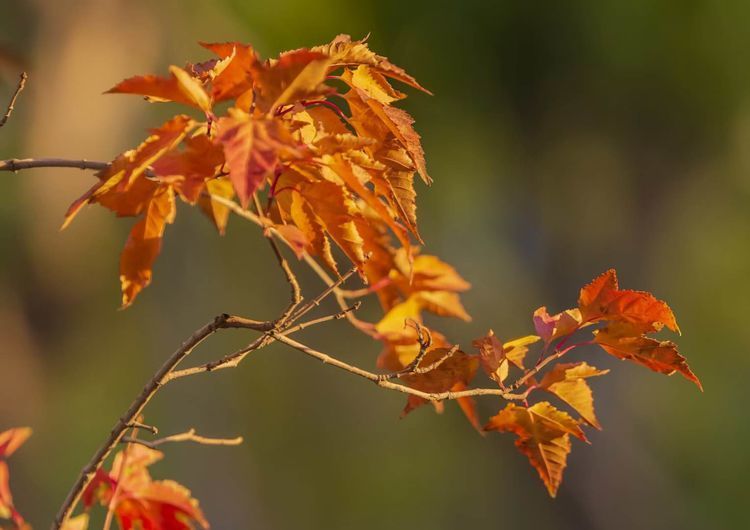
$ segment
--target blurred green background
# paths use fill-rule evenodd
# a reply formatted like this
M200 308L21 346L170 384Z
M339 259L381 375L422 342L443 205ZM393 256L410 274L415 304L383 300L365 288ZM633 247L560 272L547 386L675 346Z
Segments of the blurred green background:
M358 37L372 31L371 46L405 68L436 93L435 98L413 93L404 106L416 117L435 185L419 189L420 227L429 249L453 263L475 287L463 299L474 320L470 325L445 322L450 338L465 345L491 327L505 339L531 332L531 312L541 304L557 311L574 304L580 286L608 267L617 267L624 287L647 289L670 302L682 326L681 349L704 384L705 395L680 377L666 378L597 353L592 363L616 370L594 384L603 432L591 432L592 447L576 442L559 496L552 502L508 435L477 436L452 405L441 418L425 408L399 421L403 399L275 345L252 356L241 368L168 386L149 409L147 419L169 434L193 426L209 436L246 436L242 448L169 447L166 460L153 468L154 476L174 478L191 488L215 528L312 529L384 528L729 529L750 527L748 488L750 304L750 67L750 3L661 0L537 2L342 0L221 0L0 0L0 103L10 96L21 68L32 76L11 121L0 132L0 158L46 156L108 160L143 139L144 131L176 108L146 104L135 97L99 95L122 78L206 57L196 40L252 42L263 54L326 42L342 31ZM90 172L49 170L0 176L0 428L30 424L36 434L11 461L16 502L36 528L45 528L76 474L139 389L174 347L211 316L224 311L260 318L274 317L286 301L287 289L258 230L234 218L222 239L197 212L183 208L169 230L153 283L130 310L118 312L117 258L131 223L91 207L65 232L58 231L66 206L93 182ZM366 367L373 367L379 347L338 323L308 333L304 341ZM247 341L247 334L227 332L205 344L196 359L211 359ZM308 295L319 288L315 279L303 273ZM497 404L485 399L483 413L496 412Z

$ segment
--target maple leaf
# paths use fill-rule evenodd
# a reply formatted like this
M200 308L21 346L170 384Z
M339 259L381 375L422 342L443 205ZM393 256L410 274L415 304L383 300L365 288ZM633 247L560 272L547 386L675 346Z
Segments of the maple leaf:
M0 433L0 519L11 519L14 525L20 528L25 527L24 519L14 507L13 500L9 485L9 470L6 460L10 456L28 439L31 434L31 429L27 428L13 428Z
M151 75L131 77L119 83L105 93L117 93L143 95L151 101L168 101L180 103L195 107L205 112L210 112L212 104L211 99L204 89L200 81L178 66L170 66L170 72L171 76L167 78Z
M351 121L360 134L373 137L385 141L388 137L388 133L392 134L406 150L426 184L431 184L432 180L427 171L420 137L413 128L414 120L406 111L383 103L379 100L372 97L365 91L352 85L352 89L345 96L350 106L352 114ZM347 81L346 75L343 79Z
M614 324L595 333L594 341L608 353L622 360L629 360L662 374L671 375L677 372L690 381L696 384L702 392L702 385L697 377L689 367L685 358L679 354L676 344L670 341L662 341L636 334L630 325Z
M619 289L615 271L610 269L598 277L582 289L579 298L579 306L582 318L586 322L606 321L608 326L595 332L594 340L607 352L616 357L629 360L647 367L654 371L668 375L678 372L698 386L702 391L702 386L696 375L692 372L683 356L678 353L676 345L670 341L661 341L650 338L645 335L661 330L665 326L672 331L680 332L674 314L666 303L655 298L651 293L645 292Z
M591 389L585 379L606 374L610 370L600 370L585 363L585 362L577 363L557 364L544 376L538 386L553 394L576 410L586 422L598 429L602 428L595 415L593 395Z
M144 217L132 228L121 255L120 264L120 276L122 291L122 307L126 308L131 304L140 291L149 285L151 281L153 265L161 249L163 235L166 224L174 222L176 211L174 192L170 186L160 186L155 190L146 207Z
M133 443L114 457L111 473L100 469L82 496L87 508L97 502L106 507L112 506L113 511L122 530L193 530L196 524L205 529L209 526L196 500L192 498L189 490L174 481L169 480L153 481L147 467L164 457L161 452Z
M579 308L569 309L552 316L548 314L546 307L537 308L533 315L533 320L536 331L546 345L556 339L570 335L578 329L582 324L582 318Z
M235 42L229 43L207 43L201 42L200 45L213 52L222 60L211 64L205 75L211 79L211 98L215 102L238 98L247 92L252 91L254 80L259 68L257 55L251 46ZM246 110L250 108L240 107Z
M215 178L225 161L222 147L216 144L205 134L196 134L183 140L182 145L183 149L174 148L163 155L152 164L152 170L160 182L170 183L186 203L193 205L200 199L206 187L207 182Z
M373 68L382 75L392 78L432 95L432 93L421 85L401 68L393 64L386 58L371 51L366 43L366 38L361 40L353 41L349 35L341 34L334 38L331 43L311 48L311 50L327 54L332 59L331 70L343 66L366 65Z
M269 66L260 72L258 81L259 93L257 101L259 108L264 112L270 112L282 106L302 100L316 99L332 90L324 84L331 59L323 53L306 50L296 50L281 54L278 60L269 62Z
M501 386L508 375L511 364L520 369L524 368L523 362L529 346L539 340L538 336L532 335L514 340L504 344L494 334L493 330L489 330L485 337L472 341L473 346L480 352L481 366L487 374Z
M135 149L126 152L116 158L108 167L97 174L99 181L82 196L72 203L65 215L63 229L69 225L84 205L91 203L99 203L113 211L119 216L135 216L140 214L147 205L149 199L157 185L153 182L141 178L149 167L178 144L195 124L187 115L177 115L157 129L153 129L150 136Z
M586 438L577 421L564 412L557 409L545 400L527 408L514 404L509 404L496 415L491 418L484 429L490 431L511 432L517 435L516 446L522 454L526 455L532 466L536 468L551 497L555 497L563 476L563 472L567 462L567 457L571 449L570 434L586 442Z
M595 279L581 290L579 300L579 307L583 321L588 323L603 320L618 322L627 322L639 329L642 333L647 332L658 331L664 326L675 332L679 331L673 312L665 302L657 299L650 293L641 291L625 290L619 288L615 269L610 269Z
M252 196L264 183L266 178L275 174L283 159L298 158L302 155L290 133L279 120L255 118L243 110L231 108L228 116L219 119L217 125L217 142L222 145L231 180L243 207L247 207Z

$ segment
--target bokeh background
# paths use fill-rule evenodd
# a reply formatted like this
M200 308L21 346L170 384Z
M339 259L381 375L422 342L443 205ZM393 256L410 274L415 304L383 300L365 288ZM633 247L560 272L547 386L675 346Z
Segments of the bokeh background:
M705 386L705 395L680 377L667 378L598 354L592 362L615 371L594 383L603 431L591 433L592 447L576 443L560 495L552 502L508 435L476 436L453 405L440 417L425 408L399 421L403 399L275 345L252 356L242 368L168 386L149 409L147 419L169 434L193 426L209 436L246 436L242 448L169 447L166 460L153 468L155 476L175 478L192 489L215 528L311 529L382 528L731 529L748 527L750 325L750 242L750 4L744 2L642 0L545 2L496 1L254 0L0 0L0 103L10 96L21 68L32 76L11 121L0 132L0 158L50 156L108 160L141 140L145 130L176 109L145 103L135 97L99 95L120 79L207 56L196 40L251 41L264 55L329 41L336 33L371 34L371 47L404 67L437 94L433 98L415 93L403 104L416 117L435 184L418 190L421 229L430 250L450 260L475 287L463 299L475 319L468 325L445 322L450 337L465 344L491 327L503 338L531 332L531 312L543 303L556 311L574 304L579 286L610 266L618 268L623 286L651 290L674 306L684 334L678 342ZM258 230L234 218L222 239L198 213L183 208L168 232L153 284L128 311L118 311L117 257L131 223L91 207L65 233L58 230L66 206L92 183L92 174L72 169L3 174L0 201L0 428L30 424L36 433L12 461L15 500L36 528L45 528L79 469L147 378L179 342L215 313L228 311L261 318L275 316L286 301L287 289ZM307 333L306 342L371 368L379 347L340 324ZM225 333L204 346L196 360L211 359L247 341L245 333ZM309 293L319 287L314 278L302 274ZM484 414L498 407L485 399Z

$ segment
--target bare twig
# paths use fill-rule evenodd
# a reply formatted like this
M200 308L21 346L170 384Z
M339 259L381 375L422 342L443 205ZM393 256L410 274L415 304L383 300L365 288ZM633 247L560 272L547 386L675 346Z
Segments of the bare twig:
M10 117L13 112L18 97L25 87L28 76L27 72L22 72L16 89L7 107L7 109L4 115L0 120L0 127L3 127Z
M506 387L510 391L515 391L537 374L546 366L552 362L560 358L573 349L584 344L575 344L556 351L536 364L534 367L524 372L522 376L512 384Z
M316 307L318 307L325 298L335 291L353 275L358 269L355 265L349 270L329 285L317 296L304 305L297 311L293 315L291 320L296 321L308 312Z
M154 449L163 444L167 443L184 442L188 441L204 445L211 445L234 446L241 444L243 440L242 436L229 439L207 437L196 434L196 430L192 428L185 432L180 433L149 441L133 437L123 437L119 443L136 443Z
M106 162L90 161L85 159L75 160L56 158L34 158L30 159L12 159L0 161L0 171L17 171L36 168L75 168L83 170L101 170L106 168L110 165Z
M157 427L145 424L138 421L133 421L126 426L127 428L136 429L148 430L155 435L159 432Z
M423 367L419 366L419 364L424 357L424 355L419 355L411 363L401 370L387 374L379 374L381 380L395 379L412 375L421 375L432 371L436 369L455 354L459 349L459 345L455 345L446 352L446 353L433 363Z
M302 292L298 281L287 261L281 252L273 236L270 231L264 230L263 232L271 247L278 263L284 274L291 288L290 303L282 314L277 320L277 326L283 326L302 301ZM263 221L264 217L264 212L261 206L256 192L253 197L258 217Z
M367 379L373 382L380 387L419 397L429 401L453 400L464 397L493 395L508 400L524 400L529 393L514 394L498 388L478 388L461 391L450 391L433 393L425 392L403 385L397 384L381 378L380 374L373 373L340 360L318 351L288 337L280 334L273 334L275 339L322 362Z

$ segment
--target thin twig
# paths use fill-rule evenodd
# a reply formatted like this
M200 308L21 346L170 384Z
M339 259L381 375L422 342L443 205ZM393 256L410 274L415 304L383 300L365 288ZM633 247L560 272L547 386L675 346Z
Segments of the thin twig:
M567 347L561 350L556 351L536 364L534 367L524 372L522 376L512 384L507 386L508 391L515 391L537 374L546 366L552 362L560 358L573 349L577 347L586 344L584 343L580 344L575 344Z
M18 97L25 87L28 76L27 72L22 72L16 89L7 107L7 109L4 115L0 121L0 127L3 127L10 117L13 112Z
M85 159L75 160L56 158L32 158L28 159L12 159L0 161L0 171L17 171L36 168L75 168L83 170L101 170L106 168L110 165L106 162L90 161Z
M395 379L413 375L422 375L436 369L455 354L459 349L459 345L455 345L446 352L446 353L433 363L423 367L419 366L420 363L424 356L419 356L407 366L401 370L387 374L379 374L381 380Z
M377 386L407 394L414 395L430 401L454 400L464 397L492 395L501 397L507 400L524 400L529 393L514 394L498 388L478 388L461 391L451 391L431 393L422 391L403 385L397 384L381 378L379 374L373 373L330 356L283 335L273 334L275 339L322 362L359 376L374 382Z
M297 311L293 315L291 320L294 322L311 310L320 305L323 300L337 289L341 285L347 281L358 269L356 266L354 266L328 286L317 296L304 305Z
M236 368L249 354L262 348L269 344L275 340L272 331L267 331L260 337L246 346L232 353L226 355L219 359L193 367L173 371L166 376L165 380L165 384L173 380L204 373L231 368ZM307 321L288 328L278 334L286 336L312 326L334 320L339 320L359 308L360 304L358 303L346 308L338 313Z
M159 432L157 427L145 424L138 421L133 421L127 425L127 428L136 429L147 430L151 432L151 433L155 435Z
M133 437L123 437L119 443L136 443L154 449L163 444L167 443L184 442L188 441L204 445L211 445L234 446L241 444L244 441L242 436L229 439L207 437L196 434L195 428L192 428L185 432L180 433L149 441Z
M284 274L291 290L290 300L289 304L282 314L277 320L277 326L283 326L302 301L302 292L298 281L287 261L281 252L272 234L268 231L264 230L263 232L271 247L278 263ZM257 193L253 193L253 198L257 214L261 221L265 218Z

